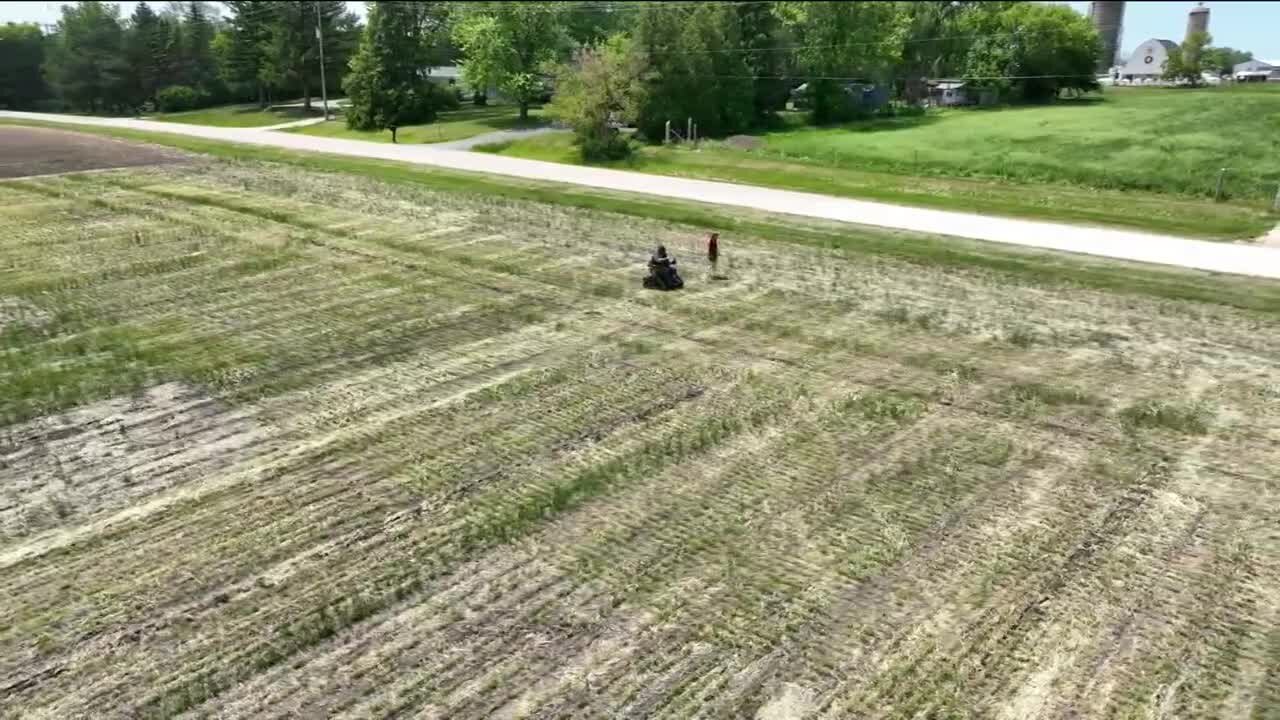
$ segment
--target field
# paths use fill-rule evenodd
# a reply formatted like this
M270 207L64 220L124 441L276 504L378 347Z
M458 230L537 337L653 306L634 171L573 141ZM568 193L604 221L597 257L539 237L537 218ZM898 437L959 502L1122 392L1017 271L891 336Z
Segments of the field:
M1133 285L1110 293L1032 273L908 262L865 249L915 238L827 226L725 235L719 280L696 260L700 228L667 221L266 163L201 158L182 164L0 182L0 489L0 715L42 717L746 717L1273 718L1280 706L1280 324L1275 313L1151 296L1142 271L1118 265ZM644 254L662 241L680 257L689 289L661 295L639 289ZM781 239L801 230L844 240L806 246Z
M261 127L318 117L323 113L320 99L315 99L313 110L308 111L301 107L277 107L264 110L255 104L223 106L177 113L159 114L146 118L152 120L189 124L228 127Z
M397 130L397 140L401 143L436 143L460 140L495 131L540 126L545 122L540 108L531 108L529 121L520 122L517 108L509 105L491 105L482 107L466 106L460 109L441 113L435 122L423 125L407 126ZM391 142L390 131L362 131L349 129L342 119L286 130L303 134L380 142Z
M647 172L725 180L943 208L1142 228L1160 232L1221 239L1240 239L1261 236L1280 220L1269 208L1280 187L1280 92L1276 88L1200 90L1109 89L1101 100L988 110L945 110L921 117L868 122L832 128L794 126L761 135L761 148L747 151L709 142L696 151L646 147L632 167ZM562 162L578 162L566 138L543 136L489 148L502 154ZM1225 188L1230 202L1212 202L1218 171L1229 167Z

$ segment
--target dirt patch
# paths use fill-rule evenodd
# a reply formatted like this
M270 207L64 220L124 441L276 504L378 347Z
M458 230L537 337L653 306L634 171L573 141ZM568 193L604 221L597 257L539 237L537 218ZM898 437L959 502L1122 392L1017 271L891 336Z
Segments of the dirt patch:
M745 135L735 135L727 138L724 142L727 147L743 150L753 150L758 149L763 146L763 141L760 137Z
M100 512L126 507L153 493L194 480L253 454L255 445L269 434L256 420L186 385L172 383L153 387L134 397L114 398L10 428L0 438L0 540L20 538L51 528L80 522Z
M61 130L8 126L0 126L0 178L12 178L80 171L185 162L190 156L168 148Z
M48 321L49 315L46 311L20 298L0 296L0 332L13 325L41 326Z

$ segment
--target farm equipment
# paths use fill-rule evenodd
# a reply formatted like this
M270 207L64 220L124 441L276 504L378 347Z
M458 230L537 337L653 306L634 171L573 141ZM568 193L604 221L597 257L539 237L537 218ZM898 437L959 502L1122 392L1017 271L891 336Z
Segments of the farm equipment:
M683 280L679 275L676 268L677 262L673 256L668 255L665 246L659 245L656 251L648 262L649 275L644 278L643 285L647 289L674 290L682 288L684 284Z

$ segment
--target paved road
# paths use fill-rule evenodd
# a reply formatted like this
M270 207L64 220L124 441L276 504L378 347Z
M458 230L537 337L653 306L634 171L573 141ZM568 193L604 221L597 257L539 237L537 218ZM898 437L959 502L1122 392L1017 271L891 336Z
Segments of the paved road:
M720 182L669 177L609 169L573 166L448 149L429 145L399 145L239 128L221 128L120 118L100 118L0 111L0 118L115 127L174 134L296 150L381 159L651 195L939 235L952 236L1218 272L1280 279L1280 248L1211 242L1114 229L1067 225L917 208Z

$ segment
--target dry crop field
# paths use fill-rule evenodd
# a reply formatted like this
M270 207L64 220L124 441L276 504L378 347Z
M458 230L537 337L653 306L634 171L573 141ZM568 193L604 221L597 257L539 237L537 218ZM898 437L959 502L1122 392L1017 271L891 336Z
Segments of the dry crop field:
M3 181L0 196L0 717L217 717L1280 718L1280 325L1273 317L1215 305L1040 285L987 270L944 270L749 237L725 237L722 281L696 263L698 229L598 212L452 193L265 164L198 160L188 164ZM663 295L638 288L644 256L657 240L684 259L687 291Z

